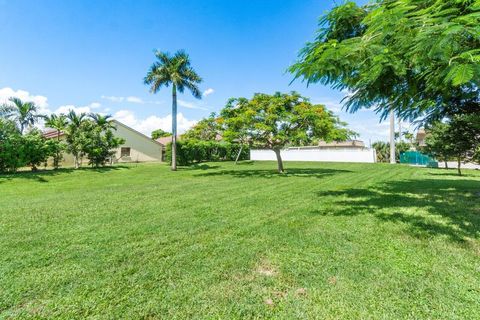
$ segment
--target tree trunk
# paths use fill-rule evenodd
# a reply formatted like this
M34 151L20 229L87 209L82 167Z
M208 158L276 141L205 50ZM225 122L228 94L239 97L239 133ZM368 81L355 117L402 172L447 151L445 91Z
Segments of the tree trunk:
M445 166L445 168L448 169L448 164L447 159L444 160Z
M283 164L281 156L280 149L273 149L273 150L275 153L277 159L278 171L279 173L283 173L284 171Z
M177 140L177 100L176 85L174 84L172 88L172 149L171 162L172 160L171 169L172 171L176 171L177 169L176 153L177 145L176 146Z
M236 165L243 149L243 145L241 145L241 147L239 151L235 160L235 165Z
M74 165L75 169L78 169L79 167L79 162L78 155L75 155L74 158Z
M396 160L395 143L395 118L393 110L391 111L390 112L390 163L392 164L396 164Z
M458 169L458 173L460 177L462 175L461 168L461 159L459 156L457 159Z

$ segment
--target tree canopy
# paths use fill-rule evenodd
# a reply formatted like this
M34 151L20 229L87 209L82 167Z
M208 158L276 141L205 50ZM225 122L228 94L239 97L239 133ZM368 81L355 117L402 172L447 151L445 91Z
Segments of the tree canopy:
M163 130L159 128L159 129L152 131L151 136L151 138L155 140L156 139L163 137L167 137L172 135L172 134Z
M319 140L331 141L335 140L339 141L347 139L356 133L345 128L345 123L342 122L322 105L314 105L306 98L295 92L288 94L278 92L272 95L260 93L254 95L252 99L240 98L230 99L222 111L220 120L224 129L223 133L225 138L229 140L246 141L253 147L270 149L274 151L277 157L279 173L284 171L280 150L288 146L296 146L309 145Z
M406 119L415 119L422 117L425 122L460 113L479 112L480 60L480 0L387 0L382 0L361 7L351 1L336 7L321 18L316 40L308 44L300 51L299 60L288 69L297 78L304 80L307 84L319 83L350 92L345 101L346 109L353 112L361 108L373 108L385 118L392 109L399 116Z

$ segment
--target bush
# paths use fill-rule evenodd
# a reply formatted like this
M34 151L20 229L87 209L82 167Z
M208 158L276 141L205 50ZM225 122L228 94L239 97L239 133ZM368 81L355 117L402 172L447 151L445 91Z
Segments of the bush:
M209 161L235 161L242 145L225 142L211 141L187 140L185 141L177 141L177 165L188 165L194 163ZM244 146L240 155L239 160L249 160L249 146ZM171 143L168 143L166 150L166 160L171 164Z
M23 138L19 131L14 122L7 120L0 119L0 172L15 172L18 168L23 166L26 164L23 156L22 149Z

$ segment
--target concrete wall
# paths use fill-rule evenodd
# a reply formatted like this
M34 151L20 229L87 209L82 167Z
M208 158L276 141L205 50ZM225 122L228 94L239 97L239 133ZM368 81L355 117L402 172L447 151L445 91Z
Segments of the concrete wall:
M308 161L331 162L349 162L370 163L374 163L376 159L375 149L355 149L351 150L346 148L342 149L320 149L288 149L280 151L283 161ZM260 161L268 160L271 161L276 161L275 153L271 150L250 150L250 159Z

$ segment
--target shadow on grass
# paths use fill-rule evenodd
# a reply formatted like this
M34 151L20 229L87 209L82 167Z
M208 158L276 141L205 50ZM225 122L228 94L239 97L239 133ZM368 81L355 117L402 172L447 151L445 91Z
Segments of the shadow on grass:
M288 169L285 173L281 174L273 169L269 170L257 169L244 169L240 168L237 170L222 170L197 174L195 176L211 177L212 176L223 176L227 175L238 178L260 177L263 178L290 177L312 177L321 178L341 173L345 173L352 172L348 170L315 168L313 169L303 168L292 168Z
M22 171L14 173L4 174L0 174L0 183L4 182L8 180L19 179L34 180L42 183L49 182L46 178L55 176L61 174L68 174L72 173L76 171L91 171L99 173L104 173L117 170L124 169L130 169L130 167L122 165L115 165L113 166L109 166L96 168L88 167L83 167L78 169L70 168L48 169L42 169L35 171Z
M412 234L418 237L427 237L437 235L444 235L455 241L465 242L465 237L480 238L480 182L473 180L456 180L426 179L424 180L408 180L388 182L373 187L369 189L349 189L334 191L317 192L318 197L335 197L334 204L340 209L316 210L311 214L317 214L339 216L354 216L370 214L383 221L404 223Z

